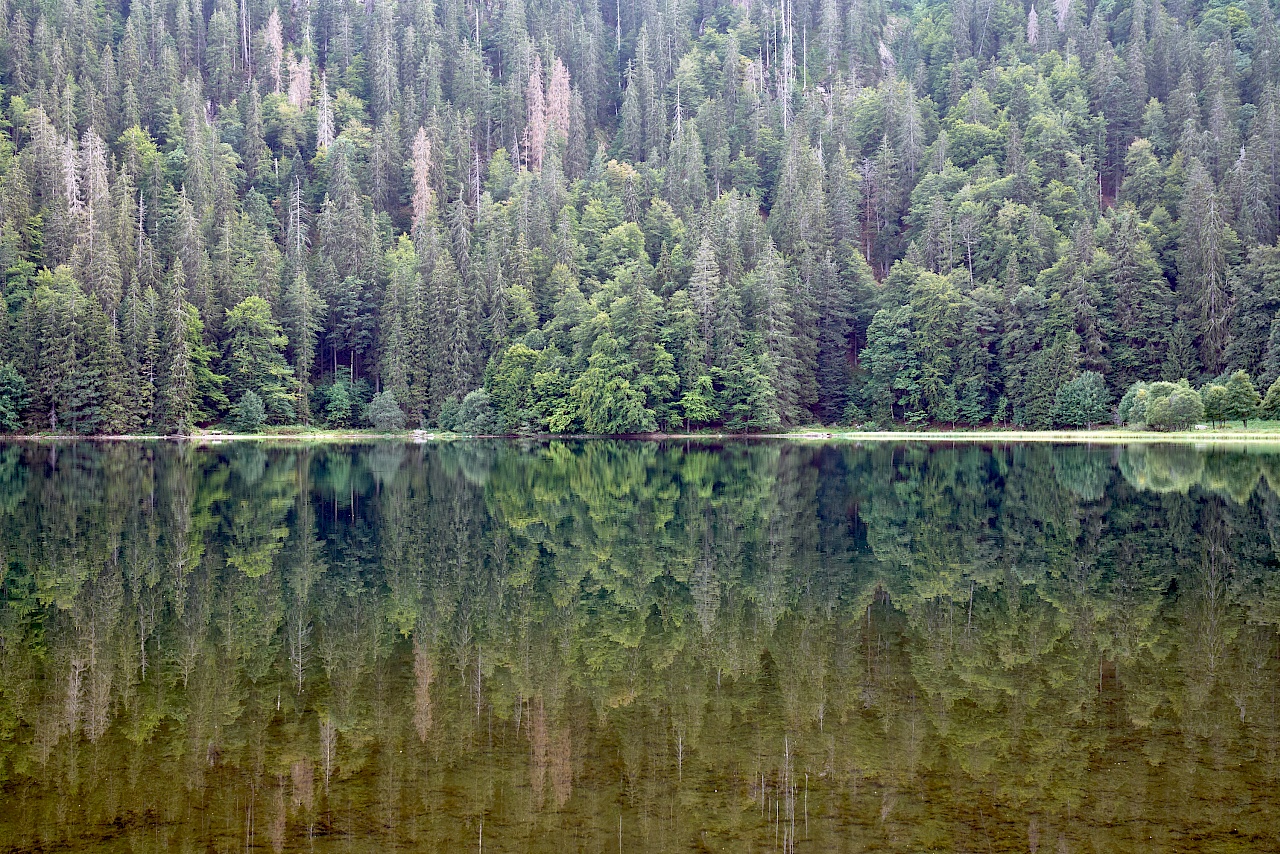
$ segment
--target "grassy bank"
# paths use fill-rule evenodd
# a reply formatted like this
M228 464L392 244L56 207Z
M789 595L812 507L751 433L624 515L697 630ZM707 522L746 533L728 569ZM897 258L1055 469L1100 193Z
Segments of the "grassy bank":
M1226 444L1280 444L1280 421L1251 421L1247 427L1239 421L1215 428L1174 432L1162 432L1121 427L1102 427L1091 430L1050 430L938 428L927 429L862 431L843 428L809 428L777 433L751 434L717 432L661 433L622 437L643 440L681 440L783 439L792 441L839 442L941 442L996 443L1028 442L1110 444L1147 443ZM41 433L0 436L3 441L129 441L172 440L210 444L231 441L314 442L411 441L453 441L487 437L441 431L411 430L388 432L373 430L330 430L289 425L254 434L203 430L184 436L144 435L111 435L93 436ZM556 438L610 438L585 435L555 435L550 434L509 438L551 439Z

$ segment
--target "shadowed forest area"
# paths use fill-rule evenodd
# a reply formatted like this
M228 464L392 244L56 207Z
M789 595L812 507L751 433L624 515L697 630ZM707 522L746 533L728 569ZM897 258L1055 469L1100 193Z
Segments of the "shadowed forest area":
M1280 378L1280 34L1271 0L739 0L503 0L301 0L286 4L262 0L2 0L0 29L0 430L66 433L187 433L197 426L432 427L478 433L635 433L700 428L755 431L810 424L1084 426L1113 418L1114 405L1136 381L1210 388L1243 369L1263 394ZM1167 423L1185 425L1195 408L1173 406Z
M1280 455L1166 446L852 446L590 442L322 446L55 443L0 446L0 851L84 845L135 850L434 849L503 851L624 850L918 851L923 850L1117 851L1262 850L1276 847L1280 757Z

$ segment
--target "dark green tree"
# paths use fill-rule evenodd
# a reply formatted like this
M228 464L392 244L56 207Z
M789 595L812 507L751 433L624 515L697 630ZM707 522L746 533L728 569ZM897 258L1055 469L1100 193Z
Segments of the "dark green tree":
M1054 409L1054 422L1067 426L1091 428L1110 419L1110 412L1112 397L1101 374L1093 371L1085 371L1059 388Z
M9 433L19 432L22 425L22 414L28 403L28 398L25 381L10 362L0 363L0 429Z

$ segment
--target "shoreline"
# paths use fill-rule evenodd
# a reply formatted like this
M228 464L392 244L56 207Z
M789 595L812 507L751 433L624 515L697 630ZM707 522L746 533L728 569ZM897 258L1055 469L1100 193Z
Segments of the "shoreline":
M324 431L244 434L240 433L204 432L182 435L0 434L0 443L86 442L141 442L172 441L199 444L217 444L236 441L295 442L328 442L397 441L415 443L492 439L540 441L573 439L580 440L610 439L632 441L727 441L781 440L827 443L965 443L1031 443L1112 445L1129 444L1256 445L1280 445L1280 431L1228 430L1185 431L1165 433L1118 429L1103 430L933 430L889 431L810 430L776 433L657 433L622 435L576 434L459 434L440 431L404 431L389 433L366 431Z

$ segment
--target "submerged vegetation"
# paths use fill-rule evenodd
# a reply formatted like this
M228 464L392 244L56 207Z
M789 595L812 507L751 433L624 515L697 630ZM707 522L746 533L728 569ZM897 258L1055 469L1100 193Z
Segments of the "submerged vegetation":
M5 0L0 22L0 431L183 433L208 424L283 425L440 427L475 432L627 433L700 429L767 431L811 424L1083 426L1111 420L1111 406L1136 382L1225 388L1239 369L1267 390L1280 378L1280 35L1272 2L901 0L620 3L573 0L303 2L160 0L148 3ZM1173 393L1152 409L1171 426L1194 422L1194 395Z
M1015 850L1036 839L1055 850L1150 850L1151 838L1275 849L1280 771L1280 564L1280 455L1155 446L1108 449L1054 446L963 447L609 442L476 443L293 447L232 443L204 450L185 443L31 443L0 448L0 849L52 849L111 840L176 849L377 847L470 850L483 830L486 850L554 850L573 838L588 848L639 850L755 848Z

